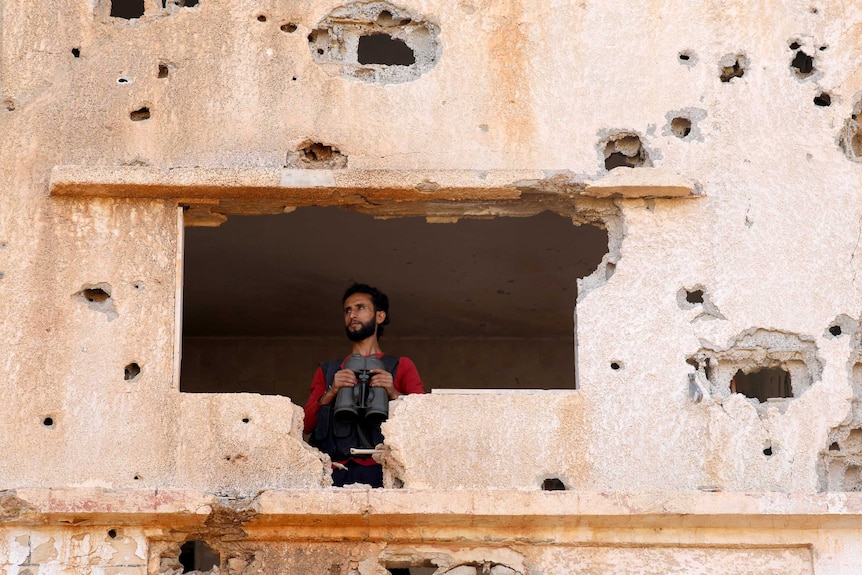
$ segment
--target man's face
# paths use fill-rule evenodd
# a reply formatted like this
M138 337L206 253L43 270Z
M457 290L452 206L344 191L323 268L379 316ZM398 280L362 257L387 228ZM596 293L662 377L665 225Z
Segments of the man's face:
M375 311L370 295L362 293L356 293L348 297L344 302L344 318L347 337L352 341L361 341L376 334L377 324L385 319L385 312L381 311Z

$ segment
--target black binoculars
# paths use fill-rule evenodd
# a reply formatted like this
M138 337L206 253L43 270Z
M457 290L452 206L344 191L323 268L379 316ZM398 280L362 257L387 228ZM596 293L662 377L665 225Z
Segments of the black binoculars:
M362 417L369 423L378 424L388 418L389 400L386 390L382 388L373 388L369 385L373 375L370 370L385 369L383 362L375 356L365 357L359 354L354 354L344 362L344 368L355 372L358 382L352 387L341 388L338 392L334 404L334 416L338 422L351 423Z

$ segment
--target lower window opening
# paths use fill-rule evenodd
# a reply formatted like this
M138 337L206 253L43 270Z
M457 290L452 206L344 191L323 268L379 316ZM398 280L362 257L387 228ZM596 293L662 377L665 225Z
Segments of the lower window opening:
M209 571L220 565L220 558L219 554L206 544L206 542L199 540L189 540L182 544L180 550L179 561L183 568L183 573L196 571L200 572Z
M391 320L380 342L385 353L410 357L416 364L427 390L446 388L574 389L574 314L578 279L595 271L608 249L608 232L591 225L574 226L569 218L547 212L531 217L511 217L430 224L418 217L377 220L370 216L333 208L302 208L288 214L269 216L232 216L219 227L187 227L184 258L183 338L180 390L184 392L251 392L286 395L299 405L305 404L314 370L323 361L345 357L351 349L342 323L341 294L354 281L371 284L389 295Z

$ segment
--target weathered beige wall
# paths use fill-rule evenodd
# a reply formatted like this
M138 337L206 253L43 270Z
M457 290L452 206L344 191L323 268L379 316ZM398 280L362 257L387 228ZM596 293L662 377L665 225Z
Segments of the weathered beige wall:
M651 165L696 182L701 198L606 200L599 210L610 233L610 252L595 274L581 282L577 314L579 390L566 393L438 394L401 400L386 427L389 478L416 490L540 491L542 477L560 477L570 489L613 492L708 490L805 493L862 489L859 390L852 377L860 356L860 185L859 140L838 145L862 106L861 4L850 0L799 1L571 2L405 0L397 5L439 28L437 63L411 82L381 84L332 75L309 54L307 36L339 1L203 0L193 9L147 1L147 17L132 22L107 17L107 1L0 2L0 389L0 488L100 486L109 490L183 488L239 495L270 488L325 490L328 461L301 441L301 410L284 397L180 394L175 376L179 238L176 200L65 198L48 194L53 166L247 167L280 169L306 141L331 144L348 157L348 169L564 170L578 184L603 176L604 140L619 130L639 135ZM618 551L535 547L528 572L605 572L649 565L727 563L726 550ZM727 378L738 367L770 366L803 361L811 385L795 399L759 407L730 390ZM847 573L859 556L858 533L833 533L801 544L815 546L816 572ZM23 558L54 536L31 530L3 535L11 573L25 573ZM807 548L744 556L740 564L777 561L774 572L811 573ZM794 42L814 58L814 74L801 79L791 67ZM76 294L98 284L112 299L96 310ZM718 76L739 54L745 75L723 83ZM72 565L77 536L70 533L62 554L47 560ZM670 120L682 115L694 122L689 136L674 136ZM704 304L682 305L679 293L702 288ZM143 371L137 379L124 381L124 367L135 361ZM133 122L130 113L147 106L151 118ZM140 573L142 563L128 564L116 573ZM830 94L830 106L814 105L821 92ZM513 204L484 212L526 209ZM720 532L703 536L720 543Z

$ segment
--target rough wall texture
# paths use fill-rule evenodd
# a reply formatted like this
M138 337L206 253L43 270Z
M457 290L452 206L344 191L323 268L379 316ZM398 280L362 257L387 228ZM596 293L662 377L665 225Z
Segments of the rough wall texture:
M408 213L432 218L533 213L549 208L608 228L609 252L594 274L580 281L577 310L577 391L561 394L437 394L400 401L385 429L389 451L384 457L389 485L419 490L540 491L545 478L559 478L569 490L617 492L707 490L805 493L862 490L860 276L862 137L857 116L862 110L862 5L854 1L498 2L416 0L358 3L237 0L144 1L141 18L116 18L111 1L8 2L0 3L0 279L0 488L188 489L246 497L266 488L328 492L328 460L302 442L300 409L282 396L180 394L176 376L182 237L178 205L190 205L188 223L218 224L224 213L279 211L301 205L347 205L380 216ZM810 573L809 546L845 549L819 556L822 572L842 572L859 553L859 544L837 534L797 539L792 549L631 551L530 547L531 560L514 565L490 556L473 559L462 573L627 571L645 565L727 564L726 553L771 572ZM122 542L57 525L2 534L8 573L49 572L63 564L72 572L159 572L145 556L140 525ZM495 170L543 170L544 179L455 195L426 177L408 196L379 186L375 202L341 184L293 196L306 177L285 170L282 195L263 185L232 188L235 168L307 170L311 166L344 171L352 182L362 182L366 170L399 170L391 179L408 179L414 170L468 170L482 180ZM158 184L145 199L102 189L95 176L65 195L53 192L49 182L54 166L97 167L121 179L139 169L197 168L195 183ZM761 403L734 391L743 376L762 368L785 369L793 381L792 396ZM651 186L665 192L651 195L644 184L587 193L610 170L674 175ZM259 572L302 563L286 544L259 557ZM379 61L362 35L374 38L413 63ZM680 188L678 177L692 183L695 198L674 198ZM741 546L747 539L712 533L711 540Z

